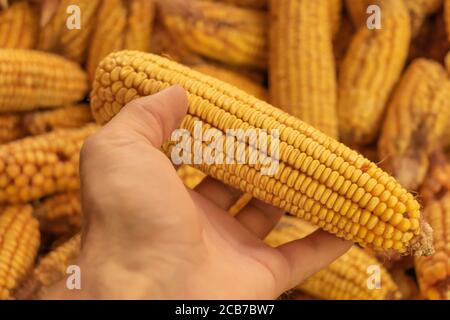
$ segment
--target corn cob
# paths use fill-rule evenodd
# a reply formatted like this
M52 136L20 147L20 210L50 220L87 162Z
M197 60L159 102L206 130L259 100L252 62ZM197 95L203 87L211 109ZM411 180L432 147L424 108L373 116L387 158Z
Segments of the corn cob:
M26 132L22 124L22 115L15 113L9 114L0 114L0 144L12 141L20 138L25 136Z
M170 58L172 60L188 65L193 65L205 63L205 59L196 53L192 52L188 47L176 39L163 25L159 23L155 23L151 39L150 52Z
M444 0L444 17L448 39L449 43L450 41L450 0Z
M445 22L443 14L438 14L434 19L434 24L426 44L425 49L425 57L431 59L444 63L446 54L450 49L450 41L445 30Z
M377 260L358 247L354 246L346 253L331 264L326 268L321 270L303 282L299 284L297 288L316 297L324 299L342 300L353 299L374 300L393 299L397 299L401 298L401 294L388 272ZM269 234L265 240L268 244L275 247L304 237L313 231L315 228L298 219L288 216L284 216L278 226ZM371 266L378 266L380 270L381 284L380 289L370 289L367 284L369 276L368 271Z
M153 0L130 0L128 3L128 12L129 10L125 40L125 48L131 50L149 51L150 47L152 30L152 26L155 14L155 6Z
M408 189L417 189L422 182L428 169L428 161L429 155L438 149L446 134L450 137L447 131L450 114L450 82L444 69L441 65L431 60L421 59L416 59L407 69L395 91L387 109L387 115L381 133L379 141L379 158L386 160L382 164L383 168L394 175L399 182Z
M90 38L95 26L96 17L96 13L101 1L99 0L62 0L59 3L53 16L41 29L38 49L53 52L75 61L81 63L85 60L88 46ZM67 25L68 17L67 8L71 5L75 5L80 8L81 18L81 22L80 29L69 29Z
M88 123L93 121L93 119L89 106L85 104L78 105L69 105L65 107L52 110L40 111L36 111L28 113L23 117L23 125L26 131L32 135L42 134L56 129L73 128L78 128Z
M341 68L341 65L355 32L356 31L352 23L347 15L344 15L341 20L340 27L337 33L334 37L333 42L333 48L335 61L335 65L338 75Z
M433 229L433 237L436 253L429 257L415 258L416 272L421 292L424 296L430 299L442 299L446 300L450 299L450 234L448 230L450 226L450 165L440 160L438 163L434 163L430 173L422 187L421 194L425 204L424 213L426 219L431 225Z
M29 3L24 1L14 3L7 9L0 13L0 48L32 49L36 44L38 28L38 17L37 13Z
M16 49L0 49L0 74L2 75L0 79L0 113L5 112L29 110L37 108L41 106L50 107L56 107L75 102L83 98L87 90L87 79L83 70L77 65L56 55L41 52Z
M208 1L217 2L221 2L230 4L238 6L247 7L257 9L265 9L267 6L268 0L210 0Z
M80 229L82 222L82 215L80 195L78 191L73 192L68 192L59 194L46 198L35 206L34 213L40 223L41 230L46 234L54 234L62 236L63 235L73 234Z
M328 0L272 0L270 4L271 18L271 31L270 40L271 44L270 67L270 100L272 104L290 113L334 138L338 137L338 129L336 105L337 88L333 55L332 38L328 16Z
M416 200L390 176L359 154L303 122L268 104L255 98L232 86L159 56L133 51L124 51L111 54L103 60L97 71L91 98L91 108L96 121L103 124L112 118L125 104L138 97L153 94L171 85L179 84L188 92L189 110L181 125L192 133L195 120L203 121L202 129L216 128L219 133L229 129L278 129L280 140L277 153L270 156L276 158L278 165L273 176L263 176L260 170L267 159L261 153L258 165L237 164L209 165L202 163L196 166L209 175L229 185L313 223L338 236L381 250L393 250L405 253L427 254L428 228L420 223L420 207ZM254 145L247 146L245 139L239 139L238 146L248 147L249 154L255 151ZM169 142L163 149L170 155L174 143ZM275 137L271 134L267 138L271 149Z
M411 23L412 35L415 36L417 35L422 25L427 17L428 16L437 12L441 8L443 0L409 0L404 2L409 12L411 19Z
M180 178L183 182L188 188L193 189L206 177L204 173L201 171L190 166L186 165L183 165L178 168L177 172Z
M339 76L339 96L338 111L340 128L339 132L344 142L355 144L366 144L372 142L375 138L379 129L386 102L391 91L398 80L407 57L410 39L410 23L409 16L402 1L396 0L379 0L375 2L382 6L383 17L381 29L370 30L365 26L360 27L352 41L342 64Z
M164 24L177 40L182 42L193 51L212 59L220 61L230 65L245 66L263 69L267 66L267 14L258 10L245 9L224 4L205 1L181 0L173 0L169 2L161 2Z
M90 81L92 81L98 64L109 53L123 49L125 32L127 21L127 9L122 0L109 0L107 1L102 1L98 14L98 22L95 30L93 34L88 54L87 68Z
M19 289L14 296L17 299L36 299L40 298L45 294L46 290L55 284L66 276L66 271L68 266L75 262L79 255L81 244L81 237L79 233L67 241L62 244L42 258L39 262L37 266Z
M36 257L40 242L40 238L38 222L32 215L32 207L29 205L13 206L0 208L0 300L9 299L11 298L12 291L18 287L32 268Z
M367 13L367 9L371 4L375 4L377 5L379 4L375 2L377 1L365 0L345 0L345 4L346 10L354 26L354 27L359 28L366 24L366 21L368 17L369 17Z
M342 0L327 0L328 4L329 18L330 16L330 23L333 37L336 35L340 28L340 27L342 12L343 3Z
M412 300L421 298L419 293L419 289L417 284L413 277L407 274L406 271L401 268L395 268L390 270L388 270L393 280L398 287L403 299Z
M220 67L216 66L212 64L202 64L194 66L193 65L193 69L200 72L218 79L233 85L246 92L253 95L259 99L267 101L268 97L268 94L266 89L260 85L259 85L247 77L239 73Z
M74 190L79 189L78 166L80 149L85 138L96 130L96 125L92 124L79 129L62 129L46 134L22 139L0 146L0 205L8 203L12 204L28 202L58 192Z

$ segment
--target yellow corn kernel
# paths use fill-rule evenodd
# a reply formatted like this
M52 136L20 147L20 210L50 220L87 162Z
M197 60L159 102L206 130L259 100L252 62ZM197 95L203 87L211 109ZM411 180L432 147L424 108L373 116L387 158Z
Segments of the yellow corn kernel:
M329 21L328 0L271 0L270 5L271 18L270 39L271 46L269 75L270 79L270 99L271 103L334 138L338 137L337 109L336 111L337 89L332 43L332 36Z
M95 27L98 9L101 2L100 0L61 0L57 6L56 11L50 20L41 28L38 46L39 50L50 51L63 56L68 59L81 63L85 61L87 50L92 33ZM69 28L68 24L72 23L67 12L68 8L74 5L80 8L81 20L80 28Z
M377 136L388 97L399 78L407 57L410 40L410 19L402 0L377 0L372 2L379 5L382 11L382 24L381 29L369 29L365 24L359 28L351 43L340 69L339 80L339 101L338 106L339 126L339 133L344 142L352 144L367 144L373 141Z
M223 81L233 85L242 90L262 100L268 100L268 94L266 89L260 85L256 83L246 76L228 69L211 64L200 64L192 67L195 70Z
M186 165L181 165L177 170L178 175L183 182L188 188L193 189L203 180L206 176L203 172L190 166Z
M94 120L93 119L89 106L85 104L80 104L78 105L68 105L68 106L56 109L43 111L34 111L24 115L23 125L27 132L33 135L41 134L52 131L56 129L78 128Z
M101 60L110 53L116 51L123 49L125 33L127 22L127 8L122 0L110 0L108 1L102 1L97 14L98 16L97 22L90 45L88 54L87 69L90 81L93 80L96 68Z
M269 155L276 158L276 167L272 175L263 175L262 169L268 165L261 158L256 165L242 164L199 164L195 165L207 174L258 199L270 203L307 220L316 220L322 210L326 211L318 221L326 230L364 245L373 247L373 233L367 233L367 239L359 237L342 228L342 224L361 225L360 219L368 212L370 216L377 212L381 216L389 211L411 221L411 228L407 231L396 229L402 236L395 245L396 250L405 253L428 254L427 233L423 234L419 229L412 229L420 219L420 206L413 196L373 163L347 147L294 117L242 91L235 87L156 55L134 51L122 51L111 54L100 63L91 94L91 108L96 121L103 124L110 120L125 104L136 98L149 95L175 84L182 86L188 93L189 110L180 127L193 133L196 121L201 121L203 133L211 127L223 134L227 129L243 129L254 128L268 130L276 129L279 135L278 152ZM237 144L231 145L237 153L247 157L258 152L253 144L248 144L247 139L238 138ZM386 206L381 210L368 211L366 207L373 197L377 197ZM268 131L269 135L265 136L255 129L257 138L269 140L268 145L275 143L274 132ZM163 149L169 156L176 142L168 142ZM410 240L402 238L405 233L412 233L416 236ZM267 160L262 152L258 155ZM383 250L384 244L376 249ZM339 205L345 202L352 205ZM130 85L125 87L124 81Z
M448 133L450 110L447 105L450 100L450 81L444 68L438 63L431 60L421 59L416 59L410 65L402 77L394 92L387 109L387 115L384 121L378 145L379 149L379 158L383 160L382 165L384 169L393 174L400 183L408 189L417 189L421 184L428 170L428 156L438 148Z
M217 2L221 2L230 4L238 6L253 8L258 9L265 9L267 6L268 0L210 0L208 1Z
M386 269L375 258L356 246L353 246L349 251L336 260L326 268L321 270L298 285L296 288L321 299L344 300L353 299L371 300L400 299L401 294L397 286ZM314 231L314 227L298 219L285 215L275 229L266 237L265 242L272 246L276 247L291 241L303 238ZM370 271L373 267L379 268L381 284L380 288L373 288L369 287L371 274Z
M125 38L125 48L131 50L149 51L150 47L152 31L152 26L155 14L155 5L153 0L128 0L128 11L127 26Z
M66 236L79 231L82 223L82 213L80 195L78 191L68 192L47 197L35 206L34 213L35 217L39 220L41 230L46 234L51 234L59 236Z
M40 243L40 237L38 221L32 216L32 207L29 205L9 206L0 208L0 300L8 299L12 298L12 292L20 286L25 277L32 268L37 254Z
M415 266L421 293L426 297L430 299L437 299L446 300L450 299L450 245L450 231L450 164L440 161L432 165L430 172L421 189L421 195L425 205L424 212L424 216L433 229L433 240L436 252L432 256L426 257L417 257L415 260Z
M25 203L54 193L79 189L78 167L79 163L79 153L84 139L97 130L97 125L92 124L79 129L61 129L45 134L26 138L5 144L0 146L0 205L7 204Z
M65 277L68 266L75 262L79 255L81 247L81 237L79 233L57 247L41 259L37 265L14 296L17 299L39 299L45 294L46 290Z
M181 0L172 0L161 3L164 24L175 37L176 41L181 41L191 50L212 59L236 66L246 66L263 69L267 67L267 30L267 16L265 12L237 7L230 5L205 1Z
M72 62L52 54L35 51L16 49L0 49L0 98L0 113L4 112L19 111L35 109L39 107L58 107L65 104L69 104L81 100L84 96L87 90L87 78L85 73L79 66Z
M31 49L35 47L39 28L38 23L38 14L31 4L26 1L12 3L10 7L0 12L0 48Z
M9 113L7 114L0 114L0 144L12 141L20 138L26 135L26 131L23 126L22 121L23 115L16 113Z

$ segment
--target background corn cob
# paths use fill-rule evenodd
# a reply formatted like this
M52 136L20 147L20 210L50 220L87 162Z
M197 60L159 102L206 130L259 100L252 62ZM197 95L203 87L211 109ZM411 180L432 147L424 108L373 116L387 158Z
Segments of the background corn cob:
M340 23L340 27L333 40L333 49L337 74L339 74L342 62L344 58L356 30L346 13L342 18Z
M81 63L85 60L90 39L96 23L96 14L101 1L99 0L61 0L59 3L55 13L52 17L41 29L39 43L39 49L42 50L54 52L74 61ZM81 18L81 29L69 29L67 25L68 14L66 9L71 5L75 5L80 8Z
M385 268L374 258L358 247L354 246L349 251L339 258L326 268L321 270L306 280L297 287L301 290L318 298L339 300L346 299L365 299L363 300L397 299L401 298L401 294L397 286ZM277 227L269 234L265 240L268 244L275 247L304 237L313 232L315 228L298 219L286 216L284 216ZM368 288L368 277L369 279L368 268L372 266L376 266L380 267L381 285L380 289Z
M450 81L444 68L438 63L431 60L421 59L416 59L407 69L395 91L387 109L387 115L381 133L379 141L379 158L384 160L381 166L394 175L402 185L409 189L417 189L422 182L428 169L428 161L429 155L441 146L443 137L450 137L448 130L450 115Z
M331 29L329 21L328 0L271 0L270 5L271 18L270 37L270 91L270 99L271 103L296 117L321 130L333 138L338 138L338 129L336 103L337 88L333 54Z
M22 122L22 115L17 113L13 113L9 114L0 114L0 144L8 142L25 136L26 132L23 127Z
M89 49L87 65L87 69L90 81L92 81L98 64L105 56L112 52L123 49L124 38L127 19L127 9L122 0L109 0L102 2L98 11L98 22L94 31Z
M229 83L246 92L262 100L268 100L268 94L266 89L262 86L258 84L254 81L244 75L225 68L221 67L211 64L201 64L191 67L195 70L223 81Z
M411 23L412 35L415 36L417 35L422 25L427 17L428 16L436 12L441 8L443 0L408 0L404 1L407 8L409 12L411 19Z
M221 2L239 6L248 7L258 9L263 9L267 7L267 4L269 0L210 0L208 1L217 2Z
M351 20L353 24L356 28L359 28L366 24L366 21L368 17L367 10L368 6L372 4L377 4L376 1L366 0L345 0L345 6Z
M449 76L450 74L450 52L446 55L445 60L445 65L447 69Z
M343 4L343 0L327 0L328 4L328 8L329 14L330 24L332 32L333 37L336 35L340 28L341 19L342 15Z
M371 30L364 26L360 27L353 39L340 69L339 80L339 96L338 111L340 128L339 132L344 142L355 144L366 144L371 142L375 139L379 129L386 102L391 91L401 74L402 69L406 60L410 41L410 21L408 13L402 1L396 0L379 0L373 2L380 5L383 13L382 28Z
M30 270L31 271L37 254L40 242L40 238L38 222L32 215L32 207L29 205L13 206L0 208L0 300L11 298L12 291L16 289L21 283Z
M31 49L35 47L39 29L38 22L38 12L26 1L12 3L10 7L0 12L0 48L8 48Z
M247 9L225 4L198 0L173 0L169 2L161 2L163 20L165 25L175 37L193 51L212 59L220 61L227 64L265 69L267 65L267 13L257 10Z
M77 128L93 121L93 118L88 104L80 104L78 105L70 105L61 108L43 111L36 111L28 113L23 116L23 126L26 130L26 131L32 135L42 134L56 129L73 128Z
M153 28L150 48L151 46L150 52L160 55L164 56L172 60L188 65L195 65L205 63L205 59L198 54L192 51L185 45L176 39L162 24L157 21Z
M66 271L68 266L75 262L80 252L81 240L80 234L78 234L56 248L41 259L31 274L24 283L14 295L15 299L38 299L44 294L46 290L66 276Z
M127 25L124 48L134 50L149 51L151 42L152 28L153 22L155 15L155 5L153 0L128 0L128 14Z
M426 219L431 225L433 229L433 237L436 250L435 254L429 257L416 258L416 272L422 294L429 299L441 299L446 300L450 299L450 234L448 230L450 226L450 164L440 161L434 164L429 175L422 188L421 195L425 203L424 214Z
M0 79L0 113L4 112L28 110L34 109L41 106L50 107L55 107L75 102L82 99L87 90L87 80L86 75L82 69L77 65L56 55L41 52L16 49L0 49L0 73L2 76Z
M40 228L43 233L61 236L73 235L76 232L80 230L82 222L82 214L80 194L78 190L73 192L69 192L58 194L45 198L39 203L35 205L34 212L35 217L39 220Z
M336 235L381 250L393 250L404 252L417 250L416 254L424 254L429 248L426 243L429 235L426 226L420 227L420 207L413 197L394 180L375 165L355 152L301 121L225 83L158 56L134 51L124 51L111 54L103 60L97 72L91 97L91 106L94 117L99 123L106 123L128 102L138 97L155 93L173 84L184 86L188 94L189 106L188 113L180 127L192 131L195 120L203 121L202 130L214 128L220 131L239 128L278 129L280 134L279 165L274 176L262 176L260 171L262 164L255 166L243 165L197 165L204 172L238 189L314 223ZM249 154L256 151L242 140L237 143L248 148ZM164 148L169 155L173 145L169 143ZM104 97L112 97L113 101L106 101ZM268 136L270 146L274 137Z
M79 129L60 129L47 134L22 139L0 146L0 204L11 203L23 203L59 192L79 189L78 166L80 149L85 138L96 130L96 125L92 124Z
M190 166L186 165L181 165L177 170L178 175L186 186L191 189L194 189L206 176L203 172Z

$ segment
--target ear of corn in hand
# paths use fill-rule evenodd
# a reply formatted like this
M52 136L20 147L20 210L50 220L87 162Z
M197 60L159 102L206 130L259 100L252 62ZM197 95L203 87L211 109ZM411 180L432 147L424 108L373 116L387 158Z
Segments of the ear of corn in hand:
M391 177L375 165L354 151L303 122L272 106L249 95L235 87L156 55L134 51L124 51L111 54L102 61L97 71L91 98L91 108L96 121L103 124L110 120L125 104L138 97L153 94L172 85L179 84L187 91L189 103L188 115L184 119L180 127L192 132L195 121L200 120L204 122L202 129L214 128L221 132L230 129L278 129L280 138L278 167L274 176L261 176L261 166L250 166L246 164L230 165L201 164L196 166L209 175L229 185L313 223L338 236L380 250L405 253L428 254L432 251L428 244L429 236L427 226L421 223L420 206L414 198ZM170 156L174 143L169 142L163 148ZM237 142L247 147L251 153L254 148L241 140Z
M298 285L297 288L316 297L323 299L343 300L350 299L372 300L401 299L401 294L397 286L386 269L375 258L356 246L353 246L350 250L327 267L319 271ZM315 228L301 220L288 216L284 216L274 230L269 234L265 240L271 246L276 247L291 241L297 240L303 238L314 231ZM381 283L370 283L370 269L378 268Z
M0 300L8 299L12 298L13 291L20 286L26 275L32 270L40 243L40 237L38 221L32 216L32 207L29 205L12 206L0 207Z

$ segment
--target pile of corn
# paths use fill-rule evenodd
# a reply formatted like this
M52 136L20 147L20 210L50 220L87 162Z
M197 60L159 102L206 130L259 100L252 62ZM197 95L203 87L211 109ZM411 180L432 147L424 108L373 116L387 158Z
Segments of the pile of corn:
M282 297L290 299L450 299L450 202L450 77L450 0L45 0L7 0L0 3L0 299L28 299L41 297L49 286L64 278L69 265L75 263L80 249L80 232L83 222L79 189L79 152L84 140L115 115L128 102L175 84L183 86L188 93L189 110L180 127L192 131L194 121L200 120L217 130L254 128L280 130L280 166L273 176L262 176L260 166L242 164L181 166L177 172L188 188L194 188L208 175L240 190L243 196L228 210L233 216L255 197L284 209L287 214L266 239L268 245L275 246L304 237L319 228L356 243L351 250ZM174 145L168 141L162 148L169 154ZM249 141L237 141L254 151Z

